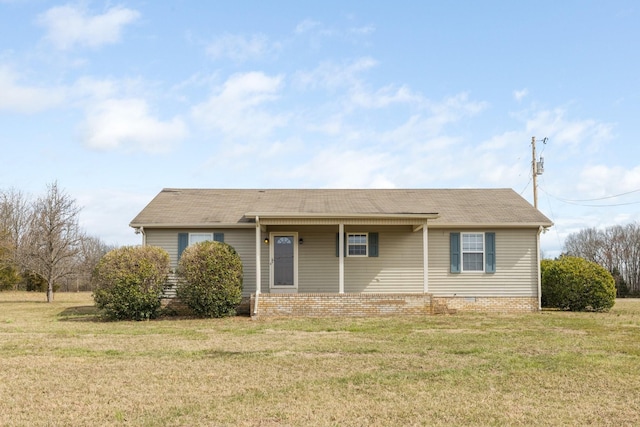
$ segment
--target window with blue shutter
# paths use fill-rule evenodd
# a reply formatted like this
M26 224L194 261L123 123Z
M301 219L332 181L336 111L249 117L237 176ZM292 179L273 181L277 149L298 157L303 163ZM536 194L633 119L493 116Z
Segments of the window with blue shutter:
M213 238L214 241L220 242L224 242L224 233L214 233Z
M463 233L455 232L457 233L450 233L450 269L451 273L469 272L475 272L496 273L496 250L495 243L496 239L495 232L477 233L479 232Z
M450 233L450 273L460 273L461 269L461 263L460 240L460 233Z
M375 232L371 232L369 233L345 233L344 240L344 253L345 257L379 257L379 233ZM339 255L339 233L336 233L336 242L335 249L337 258Z

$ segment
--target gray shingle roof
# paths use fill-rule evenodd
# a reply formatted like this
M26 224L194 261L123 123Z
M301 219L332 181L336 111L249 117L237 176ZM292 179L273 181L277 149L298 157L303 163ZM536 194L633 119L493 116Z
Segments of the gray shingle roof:
M129 224L133 227L185 227L192 226L246 224L254 222L252 215L313 216L355 216L413 215L422 216L437 213L439 218L429 220L430 226L477 226L482 225L522 227L552 226L552 222L511 189L163 189Z

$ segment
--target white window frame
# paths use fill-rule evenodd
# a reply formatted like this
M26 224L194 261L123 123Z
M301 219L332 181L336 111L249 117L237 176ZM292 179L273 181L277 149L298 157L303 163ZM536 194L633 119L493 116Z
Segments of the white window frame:
M197 232L193 232L195 233L189 233L189 237L188 246L190 246L196 243L202 242L205 241L213 241L214 235L213 233ZM206 237L203 239L199 239L195 241L191 240L195 237Z
M348 232L346 238L346 257L352 257L356 258L361 257L361 258L368 257L369 253L368 249L369 245L368 232ZM365 248L364 254L350 254L350 247L354 246L362 246L362 243L356 243L352 244L348 241L350 236L365 236L364 248Z
M486 255L486 249L485 232L460 232L460 243L461 265L461 272L466 273L485 273ZM481 251L475 250L465 250L464 245L464 235L481 235L482 249ZM471 270L465 269L465 254L481 254L482 256L481 269L477 270Z

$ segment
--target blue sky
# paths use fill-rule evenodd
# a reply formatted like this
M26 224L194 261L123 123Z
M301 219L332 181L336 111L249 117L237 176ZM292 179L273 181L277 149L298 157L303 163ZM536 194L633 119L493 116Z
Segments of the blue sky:
M640 3L633 1L371 1L257 1L211 2L191 1L55 2L40 0L0 0L0 189L16 188L37 196L54 180L82 205L82 227L111 244L136 244L140 241L127 224L163 187L224 188L512 188L531 202L531 136L538 138L538 153L545 158L545 173L539 177L539 208L557 224L541 238L546 256L558 255L566 235L587 227L603 227L635 221L640 210L640 66L637 52L640 41Z

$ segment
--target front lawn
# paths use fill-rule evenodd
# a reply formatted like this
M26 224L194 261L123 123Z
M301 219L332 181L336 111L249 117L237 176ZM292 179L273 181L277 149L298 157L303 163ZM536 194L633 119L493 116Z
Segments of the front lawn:
M189 319L163 319L146 322L102 322L96 317L90 293L57 293L53 304L46 304L44 294L0 292L0 426L134 425L159 426L207 425L258 426L569 425L640 425L640 300L618 300L610 313L574 313L551 311L523 315L461 314L414 318L249 320L248 316L215 320Z

